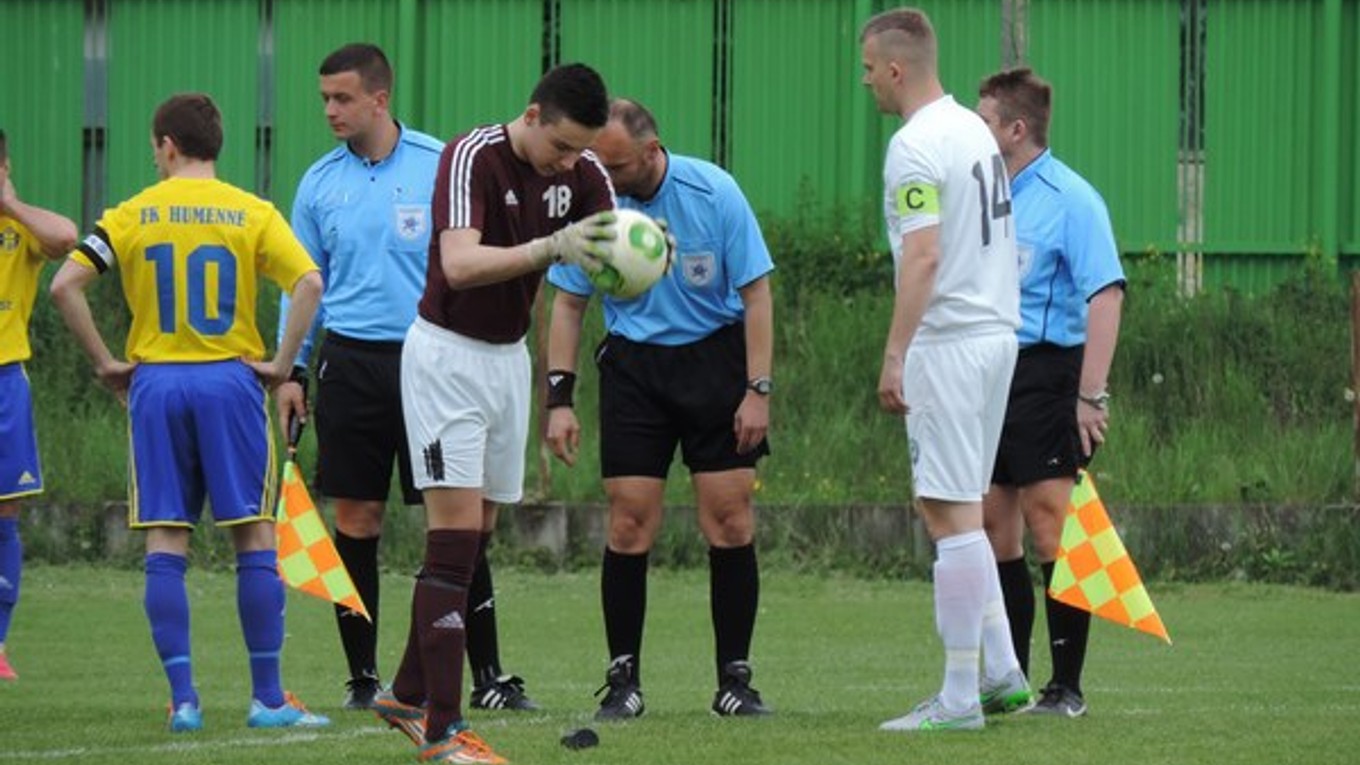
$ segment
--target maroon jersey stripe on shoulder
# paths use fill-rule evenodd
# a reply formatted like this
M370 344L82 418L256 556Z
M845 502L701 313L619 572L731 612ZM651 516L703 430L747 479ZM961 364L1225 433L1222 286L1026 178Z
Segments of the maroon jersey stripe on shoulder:
M502 126L494 125L475 129L457 141L451 162L448 207L449 218L447 228L463 228L472 227L472 171L478 152L487 147L502 142L505 138L505 132Z

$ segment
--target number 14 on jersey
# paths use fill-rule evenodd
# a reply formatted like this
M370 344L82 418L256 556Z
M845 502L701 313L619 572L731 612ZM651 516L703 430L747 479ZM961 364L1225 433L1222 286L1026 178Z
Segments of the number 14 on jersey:
M977 182L981 215L981 233L983 247L989 246L991 242L991 228L993 220L1000 221L1004 231L1009 232L1011 209L1011 201L1008 178L1004 162L1000 154L993 154L991 158L991 178L987 178L982 161L975 162L972 167L972 175Z

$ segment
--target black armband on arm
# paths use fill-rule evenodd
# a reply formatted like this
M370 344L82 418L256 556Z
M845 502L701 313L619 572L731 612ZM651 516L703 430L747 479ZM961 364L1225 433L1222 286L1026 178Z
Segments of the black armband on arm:
M574 406L573 394L577 376L574 372L563 370L550 370L547 374L546 408L551 409L559 407L570 407Z

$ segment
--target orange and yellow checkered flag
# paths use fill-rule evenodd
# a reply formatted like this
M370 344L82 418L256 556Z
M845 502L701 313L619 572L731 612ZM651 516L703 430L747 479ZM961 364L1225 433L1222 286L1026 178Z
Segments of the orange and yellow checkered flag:
M1170 644L1171 640L1122 541L1116 531L1088 473L1082 470L1073 489L1048 594L1059 601L1101 617L1161 638Z
M348 607L372 621L301 478L295 461L290 458L285 463L283 477L276 513L276 529L280 575L289 586L316 597Z

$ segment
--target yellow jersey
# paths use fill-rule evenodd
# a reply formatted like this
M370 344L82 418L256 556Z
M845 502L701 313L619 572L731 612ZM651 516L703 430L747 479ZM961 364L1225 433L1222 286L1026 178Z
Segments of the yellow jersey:
M71 257L102 272L115 265L120 268L123 290L132 314L125 355L132 362L204 362L236 358L263 359L265 349L256 324L258 278L265 275L288 293L299 278L318 268L273 204L217 179L170 178L146 189L105 214Z
M40 244L30 231L16 219L0 213L0 365L24 361L31 357L29 322L35 300L39 279L45 260Z

